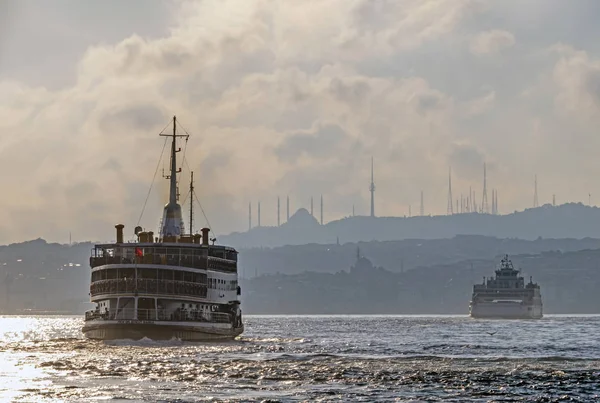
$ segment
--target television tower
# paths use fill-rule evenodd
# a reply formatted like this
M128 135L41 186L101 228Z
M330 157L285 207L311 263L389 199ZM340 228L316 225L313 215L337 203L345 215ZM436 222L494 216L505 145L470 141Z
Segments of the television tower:
M280 224L280 198L278 195L277 200L277 225L279 228Z
M423 191L421 191L420 206L420 216L424 216L424 200Z
M287 196L286 209L286 222L289 221L290 215L290 210L289 195Z
M313 216L314 218L313 209L313 198L311 195L310 204L310 212L311 216Z
M481 210L482 208L482 213L486 213L486 215L489 211L488 205L487 190L487 178L486 167L486 163L484 163L484 175L483 188L482 203Z
M371 194L371 198L370 215L371 217L375 217L374 204L374 194L375 190L374 177L373 158L372 156L371 167L371 181L369 189Z
M537 175L535 175L534 178L534 196L533 207L535 208L539 207L538 198L538 194L537 179Z
M323 197L321 194L320 201L320 222L322 226L323 224Z
M448 216L453 214L453 201L452 192L451 173L451 168L449 168L449 173L448 192L447 211Z
M258 227L262 226L261 225L261 215L260 200L258 203L258 209L257 214L258 212L257 221Z
M251 230L252 226L252 217L251 202L249 202L248 207L248 226L249 224L248 230Z
M556 206L556 201L555 194L553 194L553 197L552 202L553 206Z

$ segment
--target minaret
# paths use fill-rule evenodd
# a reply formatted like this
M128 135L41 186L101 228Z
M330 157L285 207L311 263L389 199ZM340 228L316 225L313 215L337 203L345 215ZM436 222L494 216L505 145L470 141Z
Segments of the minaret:
M290 215L290 208L289 195L287 196L286 207L286 222L289 221Z
M482 206L481 205L482 212L487 214L489 211L488 207L487 188L487 178L486 167L486 163L484 163L484 172L483 185Z
M323 196L321 193L320 202L320 224L323 225Z
M537 178L537 175L535 175L534 178L534 199L533 206L534 208L539 207L538 198Z
M277 225L279 228L280 224L280 199L278 195L277 200Z
M452 192L451 173L451 168L449 168L449 174L448 191L447 210L447 215L452 215L453 213L453 201Z
M310 204L310 212L311 216L313 216L314 218L313 203L313 198L311 195Z
M375 217L374 200L375 185L374 180L374 173L373 158L372 156L371 167L371 181L369 189L371 194L370 217Z
M177 174L181 172L181 167L178 171L176 160L176 153L182 150L176 148L176 137L183 137L188 138L188 135L178 135L176 132L176 115L173 118L173 127L172 134L168 134L160 133L159 136L172 137L170 173L166 178L170 180L169 198L169 202L165 205L162 222L162 227L160 232L163 242L165 237L177 239L184 232L184 228L181 207L178 203Z
M424 198L423 191L421 191L420 206L420 216L424 216Z
M249 202L248 207L248 230L250 231L252 227L252 215L251 202Z
M258 201L257 214L257 226L260 227L261 227L261 206L260 201Z

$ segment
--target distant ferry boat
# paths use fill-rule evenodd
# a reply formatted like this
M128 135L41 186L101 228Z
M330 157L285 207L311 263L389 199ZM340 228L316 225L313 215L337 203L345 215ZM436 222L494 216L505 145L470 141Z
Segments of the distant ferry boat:
M95 245L90 259L91 271L90 297L96 308L85 313L85 321L82 330L86 337L94 339L135 339L148 338L158 340L177 338L183 340L198 341L232 339L244 331L239 298L241 292L238 284L237 261L237 251L231 247L214 245L215 239L209 239L209 228L203 228L200 234L184 233L181 207L178 203L177 174L182 171L176 167L176 137L188 137L176 134L176 118L173 117L173 133L160 135L172 137L171 146L170 187L169 201L165 206L159 236L155 238L153 232L135 228L136 242L124 243L123 224L116 225L116 243ZM193 179L189 196L193 206ZM191 222L193 210L191 206L190 215Z
M500 269L495 271L495 278L484 279L483 284L474 284L472 299L470 305L470 316L476 318L532 319L543 318L541 293L539 285L532 282L531 276L528 284L524 284L524 277L518 276L519 271L514 268L507 255L502 259Z

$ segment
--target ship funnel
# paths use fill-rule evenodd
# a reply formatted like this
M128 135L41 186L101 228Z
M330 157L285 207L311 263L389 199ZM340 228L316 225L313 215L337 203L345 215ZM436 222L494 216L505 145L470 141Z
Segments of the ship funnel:
M119 225L115 225L116 231L116 242L120 244L121 243L123 243L124 238L123 234L124 226L123 224L117 224Z
M206 227L201 229L202 235L202 244L205 245L209 245L209 233L210 229Z

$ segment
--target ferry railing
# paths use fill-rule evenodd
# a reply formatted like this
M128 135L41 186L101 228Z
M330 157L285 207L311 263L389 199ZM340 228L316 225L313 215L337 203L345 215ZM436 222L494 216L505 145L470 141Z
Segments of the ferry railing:
M151 321L165 321L180 322L185 321L216 323L232 323L232 315L224 312L212 312L193 309L184 309L178 308L174 311L169 313L164 309L144 309L122 308L118 309L107 310L103 312L97 310L87 311L85 314L85 320L128 320Z
M90 283L90 296L113 294L133 294L137 293L155 295L173 295L192 296L205 298L207 294L207 284L203 283L191 282L175 280L136 279L112 279L108 280L101 280Z
M198 255L191 255L186 253L182 253L179 249L171 251L167 248L164 254L165 249L161 249L163 253L157 253L151 248L144 248L143 256L136 256L134 247L127 251L123 247L122 256L112 256L108 255L102 256L94 256L90 257L90 266L93 268L104 265L117 264L147 264L169 266L176 266L200 269L206 269L208 268L228 272L235 272L237 267L236 261L214 256Z

